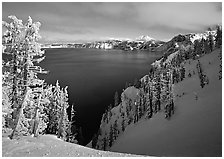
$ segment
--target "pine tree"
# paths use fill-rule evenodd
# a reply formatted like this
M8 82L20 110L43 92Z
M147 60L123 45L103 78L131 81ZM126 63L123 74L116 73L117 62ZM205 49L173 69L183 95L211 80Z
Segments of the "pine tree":
M121 115L122 119L121 125L122 131L124 131L126 126L125 123L125 117L123 111Z
M210 31L209 34L208 38L209 44L209 48L211 53L213 51L214 43L213 37Z
M147 105L149 105L147 109L146 116L147 118L151 118L153 114L153 109L152 96L152 91L150 91L148 98L148 100L149 104Z
M215 38L215 44L216 48L220 48L222 44L222 31L220 27L221 26L217 26L217 34Z
M199 40L195 40L194 45L194 59L197 55L201 55L202 53L202 44Z
M185 67L184 69L183 64L180 69L180 76L181 82L185 77Z
M116 90L114 98L114 106L118 106L120 101L119 98L118 92Z
M113 132L114 138L113 136L114 140L116 140L119 134L118 125L117 124L117 120L115 120L113 127Z
M210 51L209 44L209 40L207 38L204 43L204 50L205 54L208 54Z
M11 114L13 110L11 107L12 107L12 105L9 95L11 91L10 90L9 86L5 85L4 84L4 80L1 82L3 82L2 87L2 127L3 131L7 129L8 127L10 130L11 126L10 124L11 120Z
M205 43L206 41L203 37L200 42L200 44L202 52L201 54L205 54Z
M156 82L155 87L155 89L156 93L155 91L156 95L155 93L156 101L155 105L156 109L155 110L156 112L161 110L161 83L160 74L157 74L156 78L155 79L155 84Z
M105 136L103 139L103 150L106 151L107 147L107 140Z
M138 122L139 108L139 102L135 101L134 104L134 123Z
M141 87L141 83L140 80L139 80L136 78L135 77L134 83L134 87L139 88Z
M36 107L35 110L39 110L39 106L34 97L35 96L34 89L39 90L39 97L43 90L41 87L43 84L43 80L38 79L37 74L42 73L47 73L39 66L35 66L34 63L40 63L44 58L44 51L41 51L41 46L37 42L40 37L39 32L40 23L38 22L33 23L30 17L25 25L23 25L22 20L17 19L15 16L8 16L12 21L11 23L3 22L3 27L5 27L6 31L3 35L2 43L3 47L3 53L11 56L12 60L7 62L4 67L9 67L10 80L10 84L12 87L12 97L11 97L13 112L12 111L13 131L9 138L13 138L15 134L20 134L27 133L29 125L26 113L24 109L30 105L30 103L37 103L36 106L31 106ZM36 127L40 127L39 123ZM36 112L32 114L37 114Z
M67 140L68 142L77 143L76 137L77 133L77 131L75 123L75 116L76 110L75 112L74 103L71 107L70 119L69 126L67 130L68 131L67 134Z
M109 147L111 147L113 143L114 139L113 141L113 127L114 126L110 125L109 138Z
M60 138L64 138L62 139L66 140L66 134L67 136L66 132L68 128L69 124L68 116L67 111L68 106L69 108L68 100L68 96L67 87L65 87L63 91L63 88L60 95L60 101L61 103L59 124L58 129L58 133L57 137Z

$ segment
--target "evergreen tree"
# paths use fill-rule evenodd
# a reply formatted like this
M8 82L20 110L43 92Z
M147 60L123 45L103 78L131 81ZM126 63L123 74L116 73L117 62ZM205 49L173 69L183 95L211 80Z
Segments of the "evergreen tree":
M113 127L113 134L114 138L113 136L114 140L116 140L119 134L118 125L117 124L117 120L115 120Z
M156 78L155 79L155 91L156 95L155 93L156 100L155 107L155 112L162 110L161 109L161 83L160 74L157 74Z
M195 40L194 45L194 60L197 55L201 55L202 53L202 44L199 40Z
M58 132L57 137L60 138L64 138L62 139L66 140L66 134L67 136L66 132L68 128L69 124L68 116L67 111L68 106L69 108L68 100L68 96L67 87L65 87L65 88L61 90L60 95L60 99L59 97L58 101L59 99L58 104L60 104L60 106L59 110L60 114L59 114L60 116L58 126ZM56 87L60 86L59 85L59 84L57 80Z
M199 77L200 81L200 86L203 88L205 85L206 84L210 83L209 82L208 78L204 72L203 72L201 64L199 60L198 59L198 63L196 67L197 67Z
M184 69L183 64L180 69L180 74L181 82L185 77L185 67Z
M122 119L121 125L122 131L124 131L126 126L125 123L125 117L123 111L121 115Z
M139 80L136 78L135 77L134 84L135 89L136 88L140 88L141 87L141 83L140 80Z
M200 42L200 44L202 52L201 54L205 54L205 43L206 41L203 37Z
M76 140L77 136L76 138L77 134L77 131L75 123L75 112L76 112L73 104L71 107L70 119L69 126L67 130L67 140L68 142L77 143L77 138Z
M113 141L113 127L114 126L110 125L109 138L109 147L111 147L113 143L114 139Z
M67 110L69 106L68 101L68 96L67 87L63 88L61 88L58 81L57 81L55 86L52 86L52 85L48 87L49 91L48 97L50 102L49 102L48 106L45 111L47 112L48 118L48 123L47 127L46 132L52 134L57 134L57 137L62 138L65 140L71 140L67 138L72 136L68 135L71 133L73 134L70 129L74 126L74 122L70 122L69 123ZM72 107L71 118L74 119L74 107Z
M215 44L216 48L220 48L222 44L222 31L220 27L221 26L217 26L217 33L215 39Z
M13 138L15 134L27 134L28 129L30 126L26 113L24 109L34 103L36 103L36 106L32 105L35 109L34 110L38 112L39 108L38 109L40 101L36 101L34 90L34 87L37 91L39 87L39 96L41 96L43 83L43 80L38 79L37 74L42 73L47 73L39 66L35 66L34 63L40 63L44 58L44 51L41 51L41 46L37 42L40 37L39 32L40 23L38 22L33 23L30 17L25 25L23 25L22 20L17 19L15 16L8 16L12 21L11 23L3 22L3 27L5 27L7 31L3 34L2 41L3 49L3 53L11 56L12 60L7 62L7 65L2 67L9 67L10 84L12 87L12 92L11 96L12 106L13 111L12 114L12 120L13 124L12 128L13 130L9 138ZM36 127L42 129L40 124L37 123ZM38 114L33 112L32 114L38 118ZM42 99L37 97L38 100Z
M139 108L139 103L135 101L134 104L134 123L138 122Z
M114 101L114 106L118 106L120 101L119 99L119 95L117 91L115 92Z
M210 31L209 34L208 38L209 44L209 48L211 53L213 51L214 43L213 37Z
M103 139L103 150L106 151L107 147L107 140L105 136Z
M150 91L149 98L149 106L147 112L147 117L150 118L152 117L153 113L153 108L152 95L152 91Z
M204 43L204 50L205 54L208 54L210 52L209 41L207 38Z
M12 119L11 121L12 116L11 114L13 110L12 107L12 102L10 94L12 93L12 88L8 83L8 79L7 81L8 76L8 72L4 72L2 76L2 127L3 131L6 131L6 129L11 129Z

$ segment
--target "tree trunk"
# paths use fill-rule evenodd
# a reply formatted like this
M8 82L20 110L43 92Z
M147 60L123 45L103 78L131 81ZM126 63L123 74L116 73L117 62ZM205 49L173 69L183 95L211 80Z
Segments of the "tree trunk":
M16 81L17 75L16 56L16 52L15 50L11 50L13 53L13 58L12 56L13 60L13 69L12 67L13 71L12 70L13 74L13 80L12 93L13 97L12 95L12 100L13 104L12 107L14 110L12 113L12 117L15 122L16 118L16 117L18 113L17 110L18 106L17 97L17 89L18 91L17 84L17 79ZM14 47L13 46L13 42L12 45L11 47ZM14 122L13 122L14 124L16 123ZM12 49L14 48L12 48L10 48Z
M10 139L13 139L14 136L18 126L21 119L22 113L23 115L23 110L25 106L25 102L28 96L29 92L29 90L28 92L26 87L25 95L23 99L23 101L21 105L20 105L18 109L18 113L15 120L15 124L12 132L10 136Z
M39 119L39 111L41 96L42 96L41 93L38 100L38 104L36 108L35 109L34 121L34 125L32 129L34 130L32 131L35 137L39 136L38 135L38 131Z
M58 132L57 138L58 137L59 139L62 135L62 130L63 132L62 128L63 130L62 126L64 118L64 103L61 110L61 115L59 123Z

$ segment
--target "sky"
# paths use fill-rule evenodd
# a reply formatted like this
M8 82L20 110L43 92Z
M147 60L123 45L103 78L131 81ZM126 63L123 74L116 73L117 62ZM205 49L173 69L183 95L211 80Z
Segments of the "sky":
M41 22L40 34L43 38L39 41L43 43L63 42L61 43L72 42L79 42L101 40L105 40L110 38L131 39L135 39L142 35L147 35L158 40L166 41L170 39L175 35L196 32L204 32L207 28L222 23L222 3L220 2L170 2L166 3L158 2L2 2L2 20L9 22L8 15L15 15L25 23L29 15L35 21Z

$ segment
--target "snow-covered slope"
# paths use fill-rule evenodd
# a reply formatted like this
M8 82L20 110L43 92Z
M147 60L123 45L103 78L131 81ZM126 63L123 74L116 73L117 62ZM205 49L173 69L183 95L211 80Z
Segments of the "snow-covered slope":
M175 101L175 113L170 120L166 120L163 113L158 113L148 120L142 119L136 124L128 125L123 133L118 138L110 150L117 152L122 152L155 156L222 156L222 81L218 79L219 66L220 62L218 55L219 55L220 49L204 56L199 59L203 69L209 79L209 83L202 90L196 68L197 60L189 60L185 62L186 74L186 78L181 82L174 85ZM192 77L188 77L189 73L191 73Z
M24 137L18 140L11 140L5 137L2 138L2 156L5 157L123 157L138 156L129 154L119 153L104 151L96 150L82 146L62 141L55 136L51 135L45 135L37 138L31 137L30 136Z

